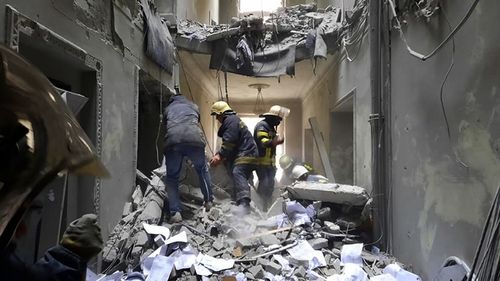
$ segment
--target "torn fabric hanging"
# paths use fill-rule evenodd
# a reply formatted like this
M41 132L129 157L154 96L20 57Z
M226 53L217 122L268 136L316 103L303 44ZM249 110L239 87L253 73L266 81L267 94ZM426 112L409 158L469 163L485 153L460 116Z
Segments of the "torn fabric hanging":
M218 40L214 42L210 65L210 69L214 69L248 76L261 77L274 77L282 75L295 75L295 45L286 46L284 45L272 45L267 47L263 50L251 53L252 49L249 46L248 42L232 38L227 40ZM248 61L253 57L253 61Z
M163 69L171 75L173 70L173 65L176 61L174 46L172 38L168 29L159 16L152 11L148 0L141 0L141 5L145 19L144 18L145 30L145 40L144 42L146 55Z

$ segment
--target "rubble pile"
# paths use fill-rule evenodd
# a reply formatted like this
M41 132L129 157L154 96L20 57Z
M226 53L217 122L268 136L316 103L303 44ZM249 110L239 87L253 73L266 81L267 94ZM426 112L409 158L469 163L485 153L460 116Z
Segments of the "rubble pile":
M159 176L154 175L141 198L138 187L129 203L125 204L124 216L109 238L103 256L107 269L93 280L124 280L125 276L136 276L134 280L340 280L421 280L408 271L392 257L380 251L374 244L370 229L361 226L370 224L370 216L365 214L371 203L366 191L362 187L301 182L286 187L283 191L282 213L268 217L253 205L251 215L243 215L242 210L228 199L219 200L208 212L193 200L184 205L186 209L183 222L175 224L161 223L161 215L156 212L162 208L158 196L164 196L164 188ZM325 201L303 198L302 190L308 189L307 196L316 196L329 188L333 196L320 195ZM183 186L187 192L196 188Z

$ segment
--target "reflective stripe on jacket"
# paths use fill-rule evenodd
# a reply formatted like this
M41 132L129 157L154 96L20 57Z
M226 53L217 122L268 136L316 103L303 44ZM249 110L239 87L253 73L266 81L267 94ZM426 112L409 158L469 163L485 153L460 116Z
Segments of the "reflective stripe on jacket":
M270 166L275 166L276 147L272 145L272 141L276 136L276 131L274 127L267 123L265 119L257 123L254 130L254 138L258 148L259 156L257 162L259 165Z

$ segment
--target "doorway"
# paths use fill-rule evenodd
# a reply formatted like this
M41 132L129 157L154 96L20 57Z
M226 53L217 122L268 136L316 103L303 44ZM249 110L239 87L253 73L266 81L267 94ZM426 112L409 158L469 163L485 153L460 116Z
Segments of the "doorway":
M355 113L354 106L355 91L354 90L339 100L331 112L330 147L330 161L337 183L345 184L354 185L354 149L355 145L354 138L354 111Z

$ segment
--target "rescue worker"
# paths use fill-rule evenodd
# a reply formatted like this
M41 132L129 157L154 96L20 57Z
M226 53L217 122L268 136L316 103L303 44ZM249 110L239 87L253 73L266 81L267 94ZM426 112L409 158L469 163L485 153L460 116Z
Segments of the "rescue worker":
M0 277L10 280L65 280L76 281L84 280L86 271L86 263L102 249L102 241L95 215L86 215L70 224L62 238L60 244L48 250L43 258L34 265L28 264L17 258L13 238L23 232L23 218L30 208L34 199L58 174L65 171L77 174L103 177L109 175L98 158L92 144L66 105L58 92L43 74L17 54L0 45L0 157L2 164L0 168Z
M296 163L294 158L286 154L285 154L280 157L279 162L280 168L283 169L285 177L289 181L285 183L282 180L282 183L286 184L290 184L295 181L299 181L320 182L325 183L329 182L327 178L321 175L316 173L311 165L306 163Z
M257 191L263 201L263 208L266 212L271 202L274 189L276 170L275 160L276 154L276 146L284 143L284 138L277 135L277 127L281 122L283 118L280 115L283 107L275 105L270 108L269 112L260 115L259 117L263 117L265 118L257 123L254 130L254 137L259 153L256 171L259 182Z
M222 124L218 131L218 135L222 140L222 144L220 150L210 159L210 165L214 167L224 161L227 169L234 182L234 187L233 194L238 206L241 206L243 213L250 214L250 192L249 179L255 167L255 159L257 155L257 148L253 137L245 124L237 115L225 101L218 101L213 104L211 108L211 115L215 115L216 119Z
M193 164L198 176L200 187L204 197L204 206L207 211L211 208L213 200L213 196L211 184L211 180L205 155L205 148L206 142L202 131L199 125L200 117L198 106L188 100L176 89L174 94L170 99L164 113L163 120L166 127L166 131L164 143L164 150L166 169L165 185L167 190L170 215L170 223L176 223L182 221L180 200L179 195L179 177L181 170L184 157L189 158Z

